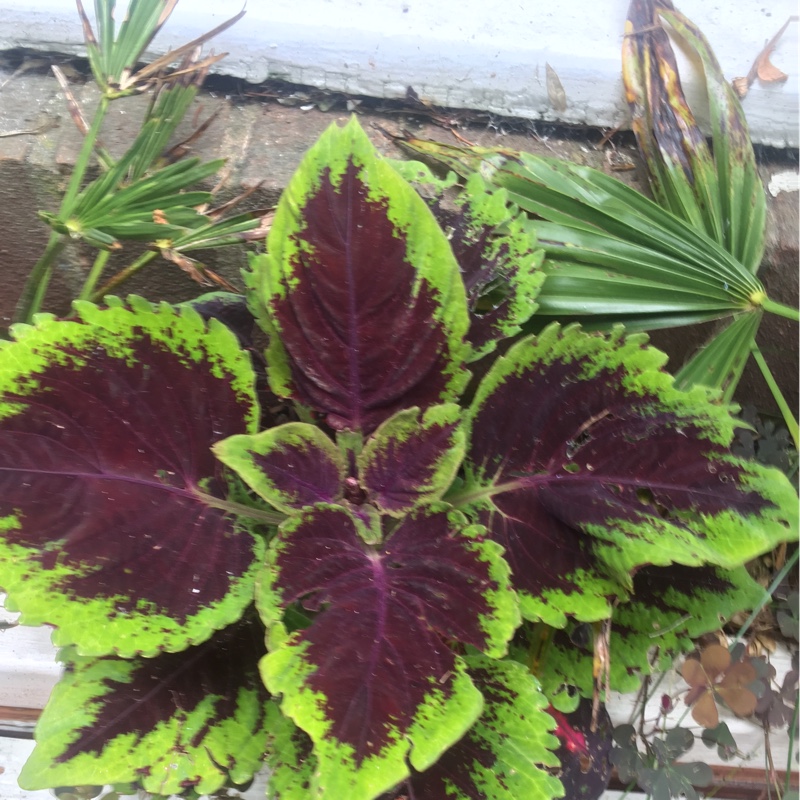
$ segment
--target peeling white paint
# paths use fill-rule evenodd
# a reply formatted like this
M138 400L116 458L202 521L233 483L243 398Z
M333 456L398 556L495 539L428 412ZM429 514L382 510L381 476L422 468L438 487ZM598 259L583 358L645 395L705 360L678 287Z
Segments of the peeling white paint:
M770 179L768 186L768 191L773 197L777 197L781 192L797 192L800 188L800 174L796 171L786 171L774 174Z

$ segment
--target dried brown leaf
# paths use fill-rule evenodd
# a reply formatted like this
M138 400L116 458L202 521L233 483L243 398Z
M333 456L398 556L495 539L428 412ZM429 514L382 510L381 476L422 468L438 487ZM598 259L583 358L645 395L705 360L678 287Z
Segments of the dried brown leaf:
M224 290L234 293L239 294L240 290L221 276L209 268L207 267L203 267L204 274Z
M728 669L719 684L720 688L731 689L745 687L757 679L757 672L751 663L747 662L737 662Z
M203 286L211 286L212 282L205 277L193 260L185 256L174 250L167 248L163 248L160 253L165 259L177 265L183 271L194 281Z
M719 723L719 713L712 693L708 690L692 708L692 717L698 724L705 728L715 728Z
M248 187L242 192L224 203L211 209L207 212L207 216L213 221L217 221L232 211L235 207L261 188L264 182L263 180ZM274 211L274 209L264 209L263 213L266 214L270 211Z
M74 123L83 136L88 133L89 127L83 114L80 106L76 99L62 70L56 65L52 65L52 70L65 96L67 104L68 111Z
M97 46L98 42L96 38L88 16L82 4L81 0L76 0L78 12L81 20L85 41L87 44Z
M701 664L710 684L713 684L718 676L726 672L730 666L731 662L731 658L729 650L721 645L713 644L703 650L701 657Z
M545 64L546 72L546 84L549 101L554 110L561 112L565 111L567 107L567 97L563 86L555 70L547 63Z
M699 660L692 658L687 658L684 662L681 668L681 674L685 682L692 687L706 687L708 684L707 676ZM690 703L687 696L687 703Z
M191 150L193 145L206 131L219 115L221 109L217 109L191 134L185 139L177 143L166 152L165 159L168 163L172 163L187 155Z
M737 77L732 80L732 85L737 95L740 99L744 98L748 92L751 84L747 77Z
M748 92L750 87L756 78L765 83L777 83L788 80L788 75L773 65L770 59L777 44L791 22L798 20L798 16L790 16L774 37L768 42L757 56L751 68L746 77L734 78L732 82L733 87L739 97L744 98Z
M155 77L160 72L183 57L230 27L245 15L245 9L223 23L193 40L167 53L144 67L134 76L137 84ZM195 65L195 69L208 66L223 58L226 54L210 57Z
M730 710L739 717L747 717L752 715L756 709L757 699L754 693L744 688L729 689L721 686L716 692Z

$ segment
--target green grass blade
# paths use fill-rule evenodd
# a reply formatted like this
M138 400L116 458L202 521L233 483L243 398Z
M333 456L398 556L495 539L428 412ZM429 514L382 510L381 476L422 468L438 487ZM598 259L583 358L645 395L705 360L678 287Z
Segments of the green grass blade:
M102 67L103 85L107 81L110 75L109 71L115 35L115 23L114 18L115 0L95 0L95 14L97 25L97 33L99 45L100 61Z
M119 34L115 42L111 60L113 82L120 85L124 70L132 70L147 46L158 31L165 0L131 0L126 16L119 28Z
M232 244L239 244L243 241L248 240L247 233L256 229L262 224L260 218L248 212L229 219L224 219L196 229L173 241L172 249L181 252L188 252L198 249L226 246Z
M786 400L766 361L757 344L754 342L752 346L752 352L754 359L760 370L781 412L784 422L792 438L795 448L800 450L800 431L798 427L798 422L789 404Z
M128 178L131 182L140 178L155 165L166 149L168 142L183 119L197 93L196 85L187 86L177 85L161 91L148 113L148 117L141 129L132 147L136 152L136 157L131 165Z
M129 149L113 167L90 183L77 197L69 213L71 217L78 219L88 215L92 209L102 202L122 183L134 155Z
M715 334L709 343L687 362L675 376L676 384L681 389L688 389L696 385L701 385L720 390L725 401L730 402L741 377L745 365L748 359L763 315L760 310L736 316L722 333Z
M575 227L595 226L623 240L637 243L671 255L683 262L690 261L717 274L719 278L749 294L762 290L760 283L746 270L711 239L690 227L687 223L661 208L630 187L594 169L523 154L524 172L509 164L509 171L518 176L518 180L511 182L504 167L496 172L495 181L512 192L511 200L526 208L528 198L537 203L536 209L525 208L551 220L550 207L577 220Z
M724 303L727 307L733 304L741 307L749 304L749 295L738 286L731 286L727 281L705 271L699 266L643 246L600 233L587 233L544 222L531 223L531 227L536 233L538 242L549 258L561 262L573 262L596 266L619 275L656 283L666 292L674 291L687 291Z
M710 300L699 294L675 290L657 283L605 274L600 270L573 264L562 264L550 262L545 265L547 276L537 299L539 306L536 316L547 315L570 319L590 315L611 317L633 315L644 317L668 314L673 315L690 315L694 317L698 314L714 318L741 312L741 308L732 303L726 304L718 300Z
M143 178L131 185L118 188L112 193L108 191L104 201L80 206L80 219L89 219L99 210L103 215L112 210L148 207L155 210L162 203L170 204L170 196L176 195L193 185L216 173L224 162L220 160L201 164L198 159L188 159L167 166ZM208 202L207 196L199 202Z

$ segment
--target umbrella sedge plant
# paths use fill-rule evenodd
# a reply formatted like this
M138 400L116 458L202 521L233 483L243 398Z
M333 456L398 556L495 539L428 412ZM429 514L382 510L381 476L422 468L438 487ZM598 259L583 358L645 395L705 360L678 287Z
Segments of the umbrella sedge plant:
M205 34L146 65L140 65L141 56L174 10L177 0L134 0L121 24L115 23L115 0L95 0L96 32L78 0L89 64L100 94L89 123L64 78L56 73L67 96L70 113L84 138L58 212L41 211L39 216L52 230L41 258L32 269L16 308L14 322L30 322L34 314L42 310L54 266L67 243L78 240L98 250L78 297L99 299L103 294L97 288L112 252L122 251L124 242L145 242L152 250L114 280L114 286L131 276L161 252L180 253L201 237L207 247L243 241L262 224L258 213L219 220L205 211L213 193L193 188L217 174L223 164L221 160L203 163L197 158L181 158L182 148L168 146L211 66L226 55L201 56L202 45L241 19L243 11ZM115 161L101 144L102 127L111 104L148 92L152 97L137 136L126 152ZM96 166L100 175L87 181L91 168ZM262 238L263 230L252 235Z

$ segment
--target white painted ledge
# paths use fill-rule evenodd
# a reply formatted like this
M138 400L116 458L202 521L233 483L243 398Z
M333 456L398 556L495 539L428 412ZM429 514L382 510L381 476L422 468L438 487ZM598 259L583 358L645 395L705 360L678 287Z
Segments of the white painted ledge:
M215 40L214 49L231 53L218 67L223 72L256 83L272 77L330 90L383 98L401 98L410 84L423 99L448 107L478 109L509 116L602 126L617 126L627 119L620 74L620 50L628 0L570 0L546 3L499 0L489 4L483 0L248 0L246 17ZM796 0L739 0L735 3L707 0L683 0L676 5L705 31L729 80L746 74L762 47L797 9ZM754 141L780 147L798 147L798 24L792 22L775 50L772 61L790 76L785 84L754 85L743 102ZM0 0L0 49L22 46L61 52L81 52L82 33L72 0ZM158 54L206 31L241 10L241 0L182 0L153 48ZM546 62L556 71L566 92L567 108L558 113L549 102L544 75ZM701 100L696 72L685 61L681 64L685 88L692 104Z

